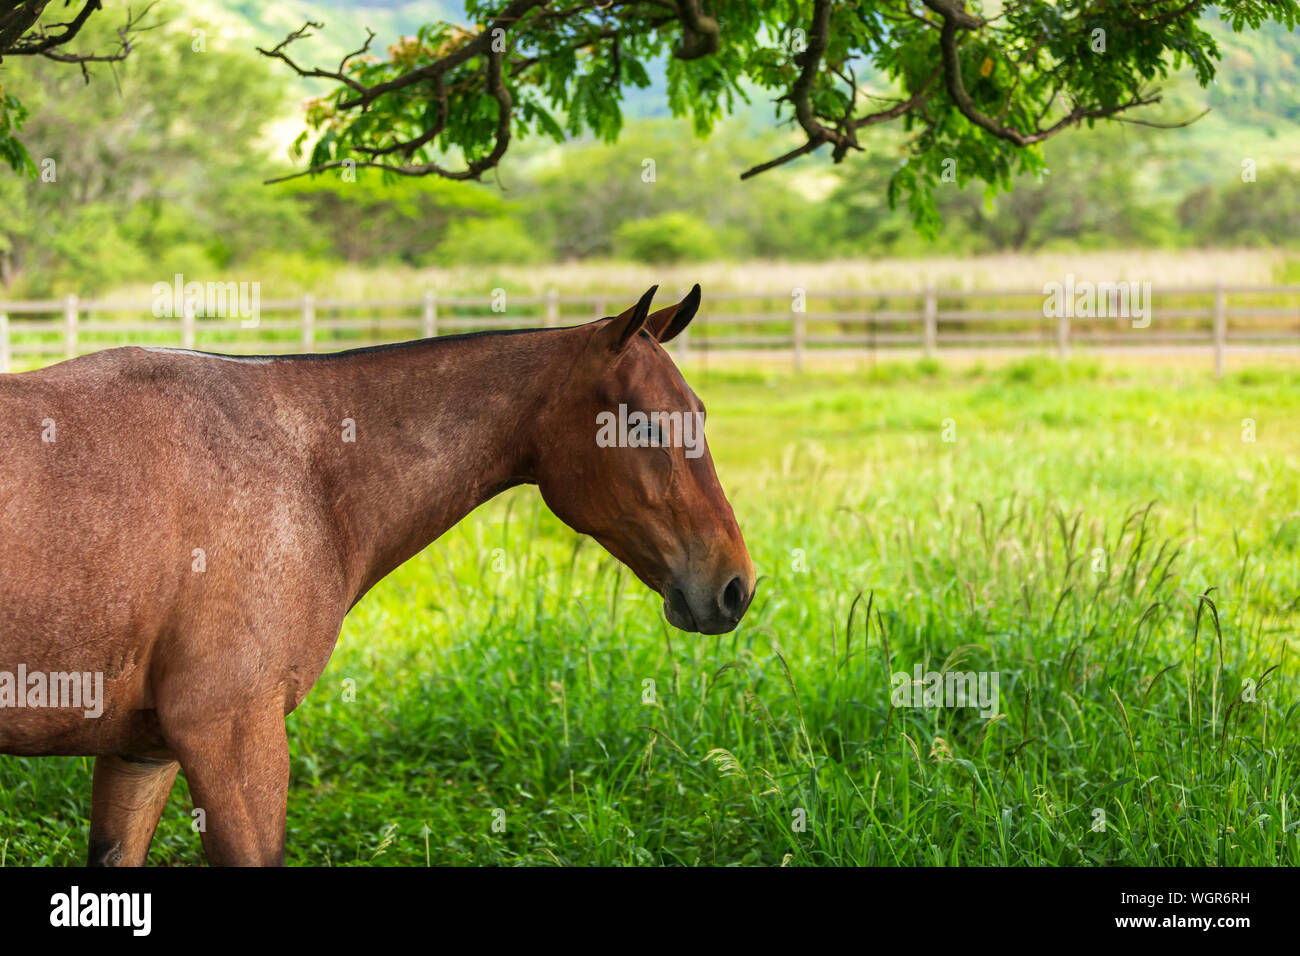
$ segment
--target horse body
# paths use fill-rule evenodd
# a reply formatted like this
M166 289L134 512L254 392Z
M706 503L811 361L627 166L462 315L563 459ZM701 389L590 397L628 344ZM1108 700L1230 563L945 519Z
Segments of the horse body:
M617 318L570 329L460 336L325 356L244 359L162 349L121 348L74 359L40 371L0 377L0 446L7 456L0 480L0 674L100 674L102 714L65 706L0 707L0 753L95 755L90 862L141 864L179 764L205 817L204 848L211 863L282 863L289 762L284 721L324 670L348 611L377 582L487 499L515 484L535 483L560 519L593 536L665 598L665 614L677 626L714 633L734 627L753 596L753 569L708 455L694 461L669 448L597 449L593 416L615 402L690 410L699 404L650 332L669 333L683 304L648 315L649 296Z

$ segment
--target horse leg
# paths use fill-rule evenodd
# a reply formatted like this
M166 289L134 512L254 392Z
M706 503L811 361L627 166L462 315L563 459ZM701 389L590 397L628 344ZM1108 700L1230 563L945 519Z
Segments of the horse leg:
M274 705L235 706L212 716L201 715L202 708L191 702L181 712L163 716L163 732L172 751L177 754L189 784L196 809L202 810L202 843L211 866L278 866L284 864L286 813L289 772L289 752L282 701Z
M87 866L142 866L162 812L165 806L179 766L176 761L115 755L102 755L95 758L92 787L92 802Z

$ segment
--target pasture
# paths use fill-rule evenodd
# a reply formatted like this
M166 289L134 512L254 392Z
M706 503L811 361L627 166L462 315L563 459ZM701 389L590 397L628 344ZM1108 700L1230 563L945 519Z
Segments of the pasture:
M330 666L288 725L292 752L288 855L290 865L628 864L895 865L1300 865L1300 743L1296 623L1300 600L1300 371L1272 368L1238 370L1216 383L1205 368L1132 371L1031 359L992 370L906 363L851 373L687 372L709 410L708 441L761 578L752 608L736 632L715 639L672 630L657 599L612 558L560 525L529 487L496 498L378 586L350 615ZM89 819L90 759L0 757L0 865L81 865ZM891 674L920 671L997 674L997 714L957 706L895 707ZM182 776L163 816L149 862L200 866L203 858Z

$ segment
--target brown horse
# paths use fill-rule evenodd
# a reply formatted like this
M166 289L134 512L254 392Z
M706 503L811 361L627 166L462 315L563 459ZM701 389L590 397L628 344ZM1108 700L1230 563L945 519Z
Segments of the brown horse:
M283 864L289 759L285 722L325 668L346 614L371 587L482 503L515 484L534 483L553 512L574 530L592 536L664 598L664 615L679 629L714 634L734 629L749 605L756 580L749 555L706 448L665 441L655 426L637 427L629 441L598 442L598 422L628 409L703 419L702 406L661 346L684 328L699 307L698 285L681 303L649 315L653 288L623 315L571 328L470 334L318 356L238 357L165 349L116 348L0 380L0 754L94 756L89 863L142 865L179 765L204 816L203 846L212 864Z

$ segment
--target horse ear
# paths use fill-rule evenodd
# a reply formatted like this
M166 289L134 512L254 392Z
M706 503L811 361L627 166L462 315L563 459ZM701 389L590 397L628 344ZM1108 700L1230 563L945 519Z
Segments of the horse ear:
M607 327L599 334L607 341L609 350L616 353L622 351L632 339L645 325L649 316L649 307L658 287L656 284L648 290L635 305L610 321Z
M683 299L677 304L658 311L649 316L647 326L652 335L661 343L670 341L686 328L697 312L701 299L701 288L697 282Z

